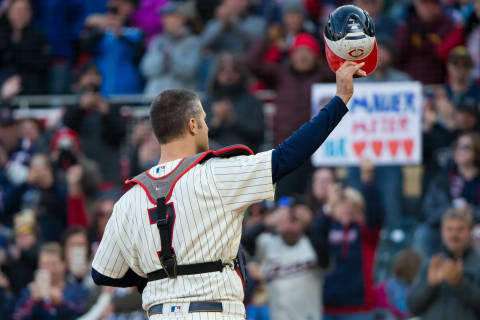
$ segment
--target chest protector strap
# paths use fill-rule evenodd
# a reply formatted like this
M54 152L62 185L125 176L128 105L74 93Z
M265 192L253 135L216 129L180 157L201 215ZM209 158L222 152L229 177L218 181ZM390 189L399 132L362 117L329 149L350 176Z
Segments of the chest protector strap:
M246 277L243 253L240 248L236 259L231 263L219 260L211 262L200 263L184 265L178 265L175 252L171 245L173 228L175 213L172 206L168 203L176 183L183 175L196 165L205 161L213 157L229 157L241 155L250 155L254 153L247 147L239 145L213 151L209 151L182 159L175 169L165 176L156 178L150 175L148 171L126 181L127 184L133 183L138 184L143 188L149 199L156 207L150 213L151 220L156 222L161 241L161 249L159 257L162 268L147 274L149 281L153 281L168 278L174 279L180 275L189 275L221 271L228 265L235 268L241 275L243 281L245 281Z

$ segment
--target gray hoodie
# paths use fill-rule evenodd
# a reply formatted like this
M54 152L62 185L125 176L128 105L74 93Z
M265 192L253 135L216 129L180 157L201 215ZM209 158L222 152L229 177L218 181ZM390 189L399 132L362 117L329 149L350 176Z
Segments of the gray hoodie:
M155 96L167 89L177 89L181 88L186 89L195 90L197 82L196 74L201 62L201 44L199 38L192 35L186 30L183 35L179 37L175 37L167 33L163 33L155 38L141 62L140 68L143 75L147 80L144 93L149 96Z

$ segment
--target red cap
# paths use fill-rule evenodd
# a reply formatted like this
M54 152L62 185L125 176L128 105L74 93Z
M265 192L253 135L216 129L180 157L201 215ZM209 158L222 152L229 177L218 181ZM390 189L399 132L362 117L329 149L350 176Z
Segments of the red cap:
M319 56L321 51L320 52L320 47L318 43L314 37L307 33L301 33L297 34L294 40L289 53L293 53L297 48L302 47L306 47L314 52L316 56Z
M368 56L362 59L357 60L353 59L351 61L359 63L365 62L365 64L361 69L366 72L367 75L371 74L375 70L377 66L378 60L378 49L376 40L375 40L373 49ZM326 43L325 47L326 57L329 66L335 73L338 69L346 60L333 52L330 47Z
M80 152L81 150L81 143L79 135L73 130L69 128L65 127L63 127L56 132L52 138L52 139L50 147L51 147L51 151L55 151L58 150L60 145L65 144L73 144L73 147L76 152Z

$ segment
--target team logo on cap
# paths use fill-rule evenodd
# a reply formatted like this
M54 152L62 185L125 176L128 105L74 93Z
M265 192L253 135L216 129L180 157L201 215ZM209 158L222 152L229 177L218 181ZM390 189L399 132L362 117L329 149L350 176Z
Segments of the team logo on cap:
M360 57L364 54L364 50L359 48L355 48L357 49L354 49L348 52L348 53L351 57L356 58Z

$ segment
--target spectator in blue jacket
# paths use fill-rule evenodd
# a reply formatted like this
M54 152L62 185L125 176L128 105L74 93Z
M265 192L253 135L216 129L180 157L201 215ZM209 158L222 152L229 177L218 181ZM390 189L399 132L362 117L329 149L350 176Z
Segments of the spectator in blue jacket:
M362 190L360 192L352 188L344 188L337 184L330 189L328 203L322 216L318 217L314 225L315 234L319 237L328 239L330 260L333 267L330 273L326 276L324 286L324 296L325 320L373 320L374 288L373 270L375 253L379 239L379 233L383 223L383 213L377 191L374 184L374 165L369 161L364 161L361 165Z
M103 80L100 90L103 96L107 97L113 94L138 94L142 92L143 86L143 81L138 66L144 50L143 40L143 34L140 29L130 27L130 18L136 7L137 0L111 0L109 3L108 12L104 15L93 15L87 18L85 31L82 37L83 43L87 50L93 54L95 63L97 65Z
M65 320L76 319L81 313L85 311L86 302L89 292L82 284L67 282L65 275L66 266L63 259L61 246L57 243L47 243L41 248L39 256L39 268L36 273L35 279L21 295L16 305L14 315L14 320L19 320L36 319L40 320L45 319L54 320L58 319Z

